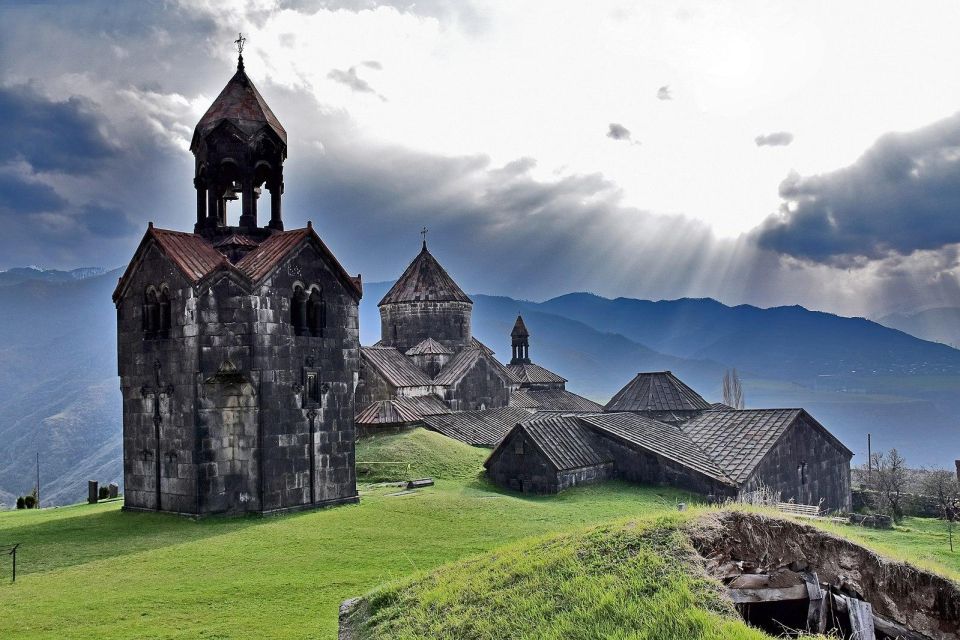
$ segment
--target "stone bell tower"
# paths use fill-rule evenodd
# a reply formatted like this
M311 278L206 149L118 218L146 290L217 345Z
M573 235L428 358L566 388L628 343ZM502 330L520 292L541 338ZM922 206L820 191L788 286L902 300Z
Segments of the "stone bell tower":
M190 148L195 157L195 173L194 184L197 194L197 220L194 232L213 238L236 232L250 234L257 232L259 215L258 206L264 190L270 193L268 230L282 231L281 202L283 191L283 163L287 156L287 133L245 72L241 38L238 42L241 51L236 72L197 124ZM238 227L229 227L226 214L228 201L241 201L241 211Z

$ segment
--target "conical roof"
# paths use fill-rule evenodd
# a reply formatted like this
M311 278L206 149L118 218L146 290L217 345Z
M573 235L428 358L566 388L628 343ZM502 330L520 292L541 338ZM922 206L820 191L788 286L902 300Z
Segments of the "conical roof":
M514 338L525 337L529 337L529 333L526 327L521 315L518 314L518 316L512 331L510 336Z
M207 135L223 121L229 121L250 137L267 125L279 136L283 143L287 144L287 135L284 128L245 72L241 59L236 72L197 124L194 134L194 146L198 139Z
M470 299L429 252L424 244L422 250L380 302L379 306L394 303L431 301L437 302L446 301L452 301L472 303Z
M701 411L710 409L710 405L696 392L680 380L671 371L640 373L615 395L605 407L605 411Z

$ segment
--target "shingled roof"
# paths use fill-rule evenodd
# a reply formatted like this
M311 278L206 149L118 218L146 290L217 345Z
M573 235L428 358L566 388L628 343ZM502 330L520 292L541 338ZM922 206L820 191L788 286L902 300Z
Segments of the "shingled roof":
M511 394L510 405L543 411L574 412L600 412L604 410L602 406L586 398L566 390L556 389L535 390L531 389L521 389Z
M505 365L507 369L511 371L521 383L530 383L534 384L539 383L551 383L555 384L568 382L566 379L538 365L537 364L511 364Z
M594 466L612 462L613 458L601 447L597 445L595 436L575 418L570 416L552 416L550 417L540 417L518 424L515 428L526 433L530 440L540 451L555 470L562 471Z
M455 412L445 415L428 416L423 419L427 427L446 436L474 446L495 447L517 423L528 419L533 415L533 411L517 407L502 407L499 408L465 412Z
M734 484L724 466L714 461L689 435L678 428L634 413L606 413L602 414L576 416L583 422L599 432L630 447L638 447L683 465L712 479L730 485Z
M427 338L405 352L407 356L422 355L452 355L453 352L432 338Z
M114 302L118 301L128 281L149 246L155 243L162 253L167 256L191 284L196 284L220 270L235 273L253 285L266 278L302 243L311 242L328 261L347 289L359 300L362 295L362 284L359 276L355 277L349 275L310 224L305 228L273 233L261 241L250 237L233 234L226 239L233 243L242 240L246 246L254 245L235 265L209 240L202 235L155 228L151 222L134 256L118 283L113 295ZM220 241L221 248L228 249L227 245Z
M437 302L452 301L472 303L470 299L429 252L424 244L423 248L380 302L379 306L395 303L433 301Z
M802 416L807 423L820 432L839 449L853 455L848 449L803 409L755 409L753 410L713 411L705 412L682 425L682 430L718 464L738 484L747 480L757 466L783 435Z
M199 139L207 135L223 122L227 121L236 126L248 136L252 136L265 126L270 128L286 145L287 134L284 128L245 72L241 65L199 121L195 129L191 150L195 148Z
M461 350L443 367L434 379L435 384L447 386L459 383L472 369L479 359L483 359L505 384L519 384L519 381L513 373L492 356L492 351L477 348L469 347Z
M376 401L359 410L355 417L356 424L367 426L405 424L417 422L427 416L450 414L450 410L439 397L433 394L407 398L395 398L390 400Z
M606 411L701 411L710 409L710 404L698 394L669 371L640 373L616 394L605 406Z
M429 376L398 350L392 347L361 347L360 352L362 358L386 380L396 388L433 386L434 383Z

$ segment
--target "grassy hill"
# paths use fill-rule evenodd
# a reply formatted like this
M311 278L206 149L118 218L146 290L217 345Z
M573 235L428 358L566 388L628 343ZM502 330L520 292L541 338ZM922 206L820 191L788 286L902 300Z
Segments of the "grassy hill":
M399 481L427 477L450 480L465 480L476 479L483 470L482 465L491 450L471 446L423 428L407 432L358 439L356 453L358 483L369 483Z
M338 604L388 583L377 601L378 620L396 636L401 622L430 630L429 603L449 605L462 619L485 611L476 595L485 574L515 602L496 600L491 615L535 615L555 637L598 623L659 630L659 638L764 637L744 629L701 577L688 571L689 548L671 523L680 522L675 505L692 497L675 490L614 482L575 489L553 497L529 497L500 491L475 474L486 451L442 442L436 434L420 431L361 442L358 457L395 459L407 456L412 474L437 476L437 486L410 493L387 485L361 487L361 504L267 518L214 518L198 521L167 515L121 512L119 501L46 510L0 512L0 543L20 542L17 583L10 585L7 558L0 558L0 638L336 638ZM903 552L947 573L960 571L960 554L949 554L940 523L916 520L895 531L860 534L843 527L844 535L874 536L874 543ZM414 608L398 583L411 578L425 600ZM551 573L564 576L564 582L539 593L532 589ZM632 550L629 563L610 555L612 543ZM468 564L429 573L443 564L468 558ZM591 531L583 528L618 519L619 523ZM521 539L549 534L561 537L528 542ZM558 610L558 597L578 605ZM466 575L464 566L479 568L479 573ZM407 610L419 620L406 620L400 615ZM663 615L677 613L673 624ZM478 634L457 637L503 637Z

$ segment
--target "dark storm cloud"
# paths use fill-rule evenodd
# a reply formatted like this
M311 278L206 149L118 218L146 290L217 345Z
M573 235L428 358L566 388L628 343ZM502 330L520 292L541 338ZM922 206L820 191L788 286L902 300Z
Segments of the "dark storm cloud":
M386 101L385 97L374 90L367 81L359 77L355 65L346 70L333 69L328 74L328 78L345 85L357 92L366 93L370 93L376 95L382 100ZM373 67L368 63L362 63L366 66L374 68L379 68L379 62L377 67Z
M806 260L844 266L895 254L906 255L919 250L935 250L960 241L960 128L960 113L927 127L908 133L885 134L853 164L841 170L809 177L791 174L780 185L780 195L784 201L779 214L769 217L754 234L760 246Z
M616 140L622 140L631 141L631 131L619 123L609 123L608 128L607 137Z
M657 92L657 98L663 101L672 100L672 94L669 85L664 85L659 88Z
M755 139L755 144L758 146L786 146L792 143L794 137L792 133L785 131L780 131L767 134L758 135Z
M88 172L90 165L110 156L112 149L102 132L102 123L95 113L95 106L86 100L76 97L63 101L53 101L46 99L29 86L0 87L0 121L4 122L4 140L0 147L0 161L26 160L36 171L60 171L70 173Z
M12 172L1 172L0 177L0 211L11 213L29 214L38 212L59 210L66 206L66 201L57 194L53 188L48 185L36 182L32 182Z

